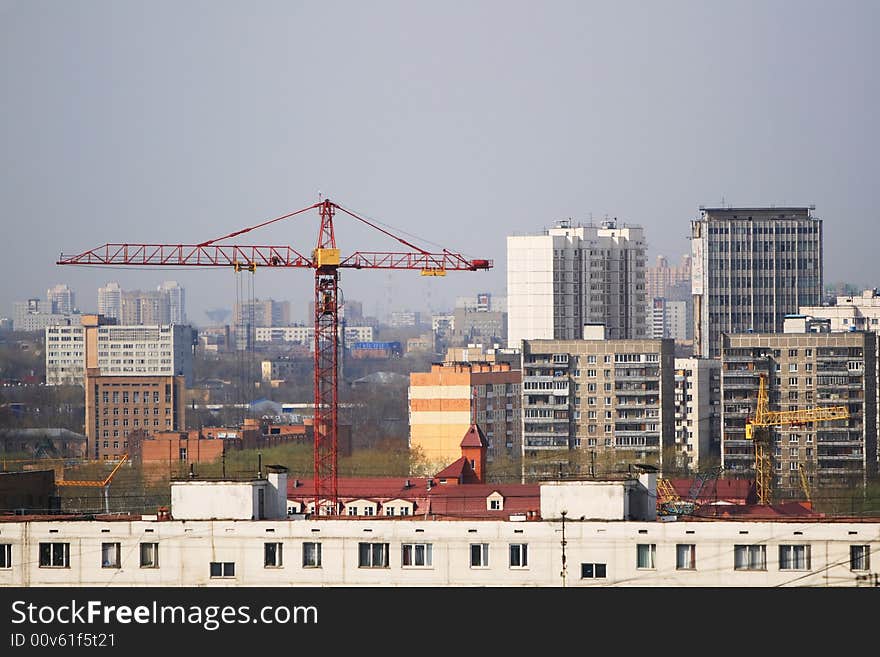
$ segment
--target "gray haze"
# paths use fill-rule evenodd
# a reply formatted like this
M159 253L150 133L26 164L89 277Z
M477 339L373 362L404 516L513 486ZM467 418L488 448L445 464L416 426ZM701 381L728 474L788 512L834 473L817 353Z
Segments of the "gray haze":
M111 242L197 243L310 204L323 196L449 249L495 260L495 270L424 279L414 272L345 271L341 280L346 297L363 300L365 313L384 313L386 306L441 309L466 293L505 291L505 234L537 231L560 218L599 219L606 215L645 226L652 257L662 252L675 262L688 248L689 221L703 204L813 204L824 221L826 278L877 286L877 127L880 2L376 2L0 1L0 199L2 203L4 284L0 296L0 315L11 314L13 301L39 295L55 283L70 283L83 310L96 310L96 287L116 279L126 288L153 288L163 279L176 279L186 287L189 316L196 323L208 323L202 311L235 301L235 275L225 270L138 271L55 266L57 256ZM313 278L310 270L276 270L255 275L256 295L293 301L292 318L304 321ZM236 242L288 244L306 251L314 246L318 217L312 214ZM396 250L397 244L371 237L340 216L336 236L343 252L369 248Z

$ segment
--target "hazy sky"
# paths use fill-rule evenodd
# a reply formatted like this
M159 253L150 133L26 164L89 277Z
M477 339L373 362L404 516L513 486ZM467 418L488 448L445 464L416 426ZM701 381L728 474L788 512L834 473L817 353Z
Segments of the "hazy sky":
M345 297L363 300L365 312L382 314L387 306L442 309L460 296L484 290L505 294L505 235L539 231L557 219L613 216L645 227L651 259L660 252L675 260L688 249L689 222L703 204L811 204L825 223L825 279L878 285L878 82L880 2L767 1L499 2L87 1L0 0L0 198L3 221L1 314L11 315L13 301L39 296L57 282L72 285L82 310L96 310L96 287L116 279L126 288L151 288L170 278L186 286L190 319L207 324L204 309L233 304L236 276L227 270L138 270L56 266L59 253L79 252L106 242L194 243L315 203L319 194L448 249L495 261L495 270L427 278L412 272L351 271L341 275ZM255 274L255 295L293 301L293 319L305 319L313 282L312 270L274 270ZM242 238L237 243L288 244L306 252L314 246L319 218L314 213ZM339 216L336 236L343 253L370 248L394 250L400 245L371 237Z

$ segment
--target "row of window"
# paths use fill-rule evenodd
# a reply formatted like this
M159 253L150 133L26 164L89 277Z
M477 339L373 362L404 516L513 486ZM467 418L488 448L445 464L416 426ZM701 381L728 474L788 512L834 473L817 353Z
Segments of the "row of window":
M811 546L807 544L779 545L778 558L778 570L796 570L807 571L811 569ZM734 570L766 571L767 567L766 545L758 544L734 546ZM359 542L358 547L358 568L389 568L390 543L385 542ZM431 543L403 543L400 547L400 566L406 568L432 568L433 549ZM62 542L39 543L39 567L44 568L70 568L70 544ZM676 544L676 570L697 570L696 544ZM303 542L301 554L302 568L322 568L322 544L318 542ZM849 567L854 571L865 571L870 569L870 545L850 545ZM101 548L101 564L103 568L121 568L121 546L120 542L104 542ZM469 547L469 565L473 568L488 568L490 564L490 547L488 543L472 543ZM143 542L139 544L140 568L159 568L159 544L155 542ZM636 566L640 569L656 569L656 544L637 544L636 549ZM508 566L515 569L528 567L528 543L511 543L508 547ZM265 542L264 547L264 568L279 568L283 566L283 542ZM210 577L234 577L235 562L210 562ZM582 578L604 578L606 574L606 563L589 564L582 565ZM12 568L11 544L0 544L0 569Z
M734 546L734 570L767 571L766 545L760 544L747 545L739 544ZM807 544L778 546L778 570L798 570L807 571L811 569L811 546ZM693 570L697 569L696 544L676 544L676 570ZM850 545L850 570L861 571L870 569L870 545ZM656 569L656 544L637 544L637 569Z

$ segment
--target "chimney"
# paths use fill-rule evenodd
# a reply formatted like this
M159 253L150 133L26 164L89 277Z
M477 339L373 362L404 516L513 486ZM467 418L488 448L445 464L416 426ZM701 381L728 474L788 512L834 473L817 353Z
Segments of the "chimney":
M427 491L428 491L432 490L433 480L430 478L429 477L426 481L426 487Z
M410 479L406 479L404 484L404 488L408 489L409 488L412 486L411 480Z

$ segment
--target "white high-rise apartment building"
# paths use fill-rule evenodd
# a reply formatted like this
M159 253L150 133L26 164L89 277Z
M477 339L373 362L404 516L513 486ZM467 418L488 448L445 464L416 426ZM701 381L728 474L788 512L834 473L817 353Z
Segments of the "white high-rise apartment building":
M192 385L193 367L193 329L186 325L147 325L125 326L103 324L98 315L83 315L81 326L50 326L46 328L46 385L83 385L86 368L99 368L99 376L165 376L184 375L187 387Z
M60 314L69 314L73 313L76 307L75 300L75 293L65 284L60 284L52 287L47 290L47 307L45 311Z
M692 221L692 291L694 302L694 354L704 357L720 356L722 334L782 332L785 315L798 312L799 307L819 304L822 291L822 220L811 216L811 207L724 208L701 208L701 218Z
M122 315L122 290L118 282L108 282L106 286L98 288L98 313L106 317L113 318L120 322Z
M584 324L605 324L607 339L642 339L647 337L645 282L645 243L643 229L637 226L618 226L616 220L605 220L598 226L593 224L573 226L570 220L563 220L542 235L507 236L508 346L517 348L524 339L574 340L582 338Z
M158 286L158 291L162 292L167 295L170 312L170 323L175 324L186 324L185 299L185 289L175 281L165 281Z

